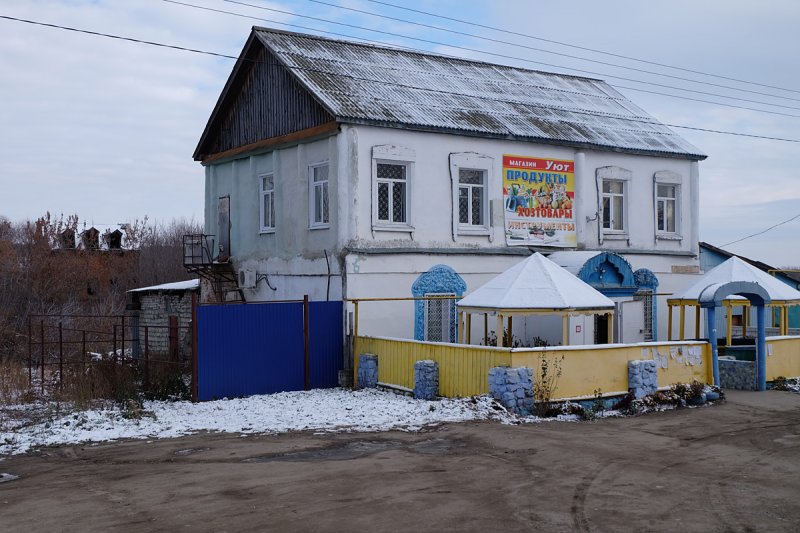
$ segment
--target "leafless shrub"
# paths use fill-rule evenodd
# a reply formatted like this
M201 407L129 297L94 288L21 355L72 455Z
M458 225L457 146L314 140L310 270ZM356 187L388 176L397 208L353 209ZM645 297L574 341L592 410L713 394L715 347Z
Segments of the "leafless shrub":
M558 357L551 359L544 354L539 357L539 367L534 369L534 378L533 389L536 415L541 417L550 416L554 408L553 398L560 378L562 374L562 364L565 356Z

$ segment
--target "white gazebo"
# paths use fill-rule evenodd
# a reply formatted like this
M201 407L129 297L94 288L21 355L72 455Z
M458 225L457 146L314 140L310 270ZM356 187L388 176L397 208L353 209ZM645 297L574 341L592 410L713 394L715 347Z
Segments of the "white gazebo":
M686 305L696 306L697 311L701 307L707 309L707 323L709 340L712 346L712 359L715 384L719 385L718 354L716 324L716 308L722 306L730 307L734 305L755 305L757 313L757 332L756 347L757 369L757 383L759 390L766 390L766 374L765 307L772 306L782 310L782 324L786 324L785 316L788 306L800 304L800 292L735 256L706 273L697 283L685 290L675 294L668 300L670 324L672 315L672 307L681 306L681 337L683 337L683 310ZM728 342L730 342L730 318L728 318Z
M506 317L508 321L509 340L513 336L513 316L548 315L556 314L563 316L563 344L569 344L569 315L608 315L609 339L612 339L614 302L571 273L538 253L536 253L500 274L459 301L457 305L460 323L466 327L459 327L461 343L470 343L471 322L472 314L482 314L484 318L484 332L488 331L488 318L491 314L497 318L498 342L502 342Z

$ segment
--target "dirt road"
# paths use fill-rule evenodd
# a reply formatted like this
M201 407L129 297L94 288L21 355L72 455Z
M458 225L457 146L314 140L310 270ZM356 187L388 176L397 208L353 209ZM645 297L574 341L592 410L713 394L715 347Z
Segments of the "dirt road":
M92 446L49 449L37 456L10 457L0 462L0 471L19 475L20 479L0 484L0 531L528 531L799 531L800 522L800 395L780 392L752 393L732 392L724 405L588 423L547 423L509 427L494 423L453 424L420 433L300 434L260 437L216 434L149 442L141 441Z

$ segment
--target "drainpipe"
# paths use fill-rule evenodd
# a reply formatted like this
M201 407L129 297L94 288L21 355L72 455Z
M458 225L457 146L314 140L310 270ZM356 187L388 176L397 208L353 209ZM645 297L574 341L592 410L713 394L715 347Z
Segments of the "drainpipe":
M757 356L757 376L758 390L762 391L766 390L766 355L765 326L766 316L764 303L756 306L757 316L757 348L756 352Z
M709 340L711 344L712 356L712 365L714 385L721 386L720 383L718 357L717 330L716 327L716 307L707 307L707 326L709 330Z

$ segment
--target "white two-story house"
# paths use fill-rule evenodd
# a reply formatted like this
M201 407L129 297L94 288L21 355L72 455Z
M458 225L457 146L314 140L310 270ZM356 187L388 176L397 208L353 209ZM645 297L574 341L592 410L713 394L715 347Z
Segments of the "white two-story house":
M540 251L620 303L616 340L633 341L666 336L665 299L656 295L686 287L698 270L698 163L707 156L602 81L255 27L212 113L193 157L205 167L205 232L213 236L216 261L232 265L245 300L320 299L406 297L440 294L464 295L535 251ZM360 329L365 333L435 340L455 339L454 304L441 300L433 302L372 302L361 307ZM571 344L607 341L604 325L576 316L571 326ZM547 335L547 322L519 330L527 335Z

